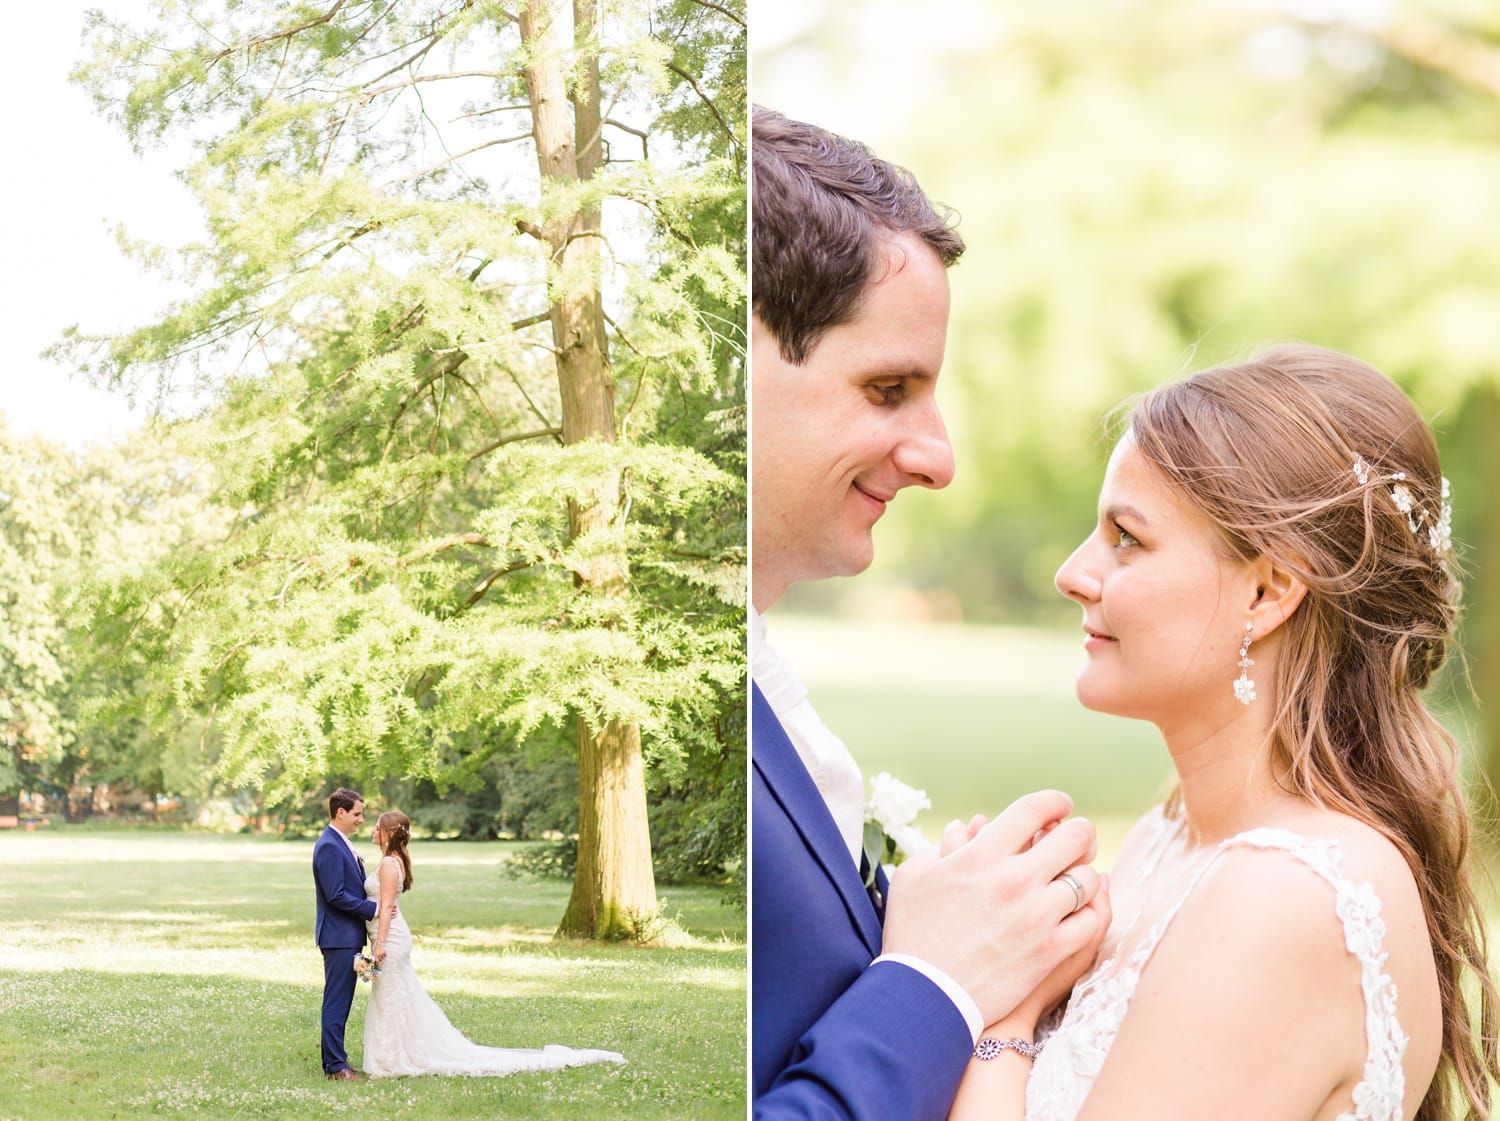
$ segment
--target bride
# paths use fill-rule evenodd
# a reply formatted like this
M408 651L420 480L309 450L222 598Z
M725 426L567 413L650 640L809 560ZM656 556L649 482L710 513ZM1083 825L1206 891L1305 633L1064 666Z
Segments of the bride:
M470 1075L504 1075L521 1071L550 1070L599 1062L624 1063L623 1056L613 1051L576 1049L550 1044L541 1049L511 1049L474 1045L455 1028L417 980L411 963L412 935L404 917L394 905L399 893L410 889L413 881L409 851L410 822L399 810L381 814L372 837L384 855L364 883L367 897L378 902L378 917L368 924L379 973L373 979L364 1030L364 1072L371 1077L431 1074Z
M1466 869L1469 831L1452 740L1417 697L1442 662L1456 612L1448 495L1431 432L1401 390L1377 371L1331 350L1284 345L1241 365L1208 370L1145 396L1113 454L1103 483L1096 528L1057 572L1057 587L1082 607L1086 657L1076 689L1086 707L1157 723L1178 774L1174 794L1139 823L1122 846L1109 887L1114 917L1094 968L1073 989L1064 1011L1037 1025L1071 979L1057 975L1011 1017L986 1029L961 1086L949 1120L1122 1121L1204 1118L1268 1121L1438 1121L1489 1117L1489 1078L1496 1076L1496 991L1487 968L1482 912ZM950 826L945 851L964 843L964 830Z

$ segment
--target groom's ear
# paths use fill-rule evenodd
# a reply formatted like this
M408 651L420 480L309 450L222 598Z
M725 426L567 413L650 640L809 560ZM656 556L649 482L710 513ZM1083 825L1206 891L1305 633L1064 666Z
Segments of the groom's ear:
M1303 600L1308 590L1307 585L1292 567L1266 554L1261 554L1249 563L1254 581L1254 598L1249 610L1250 620L1254 624L1255 641L1262 640L1282 625L1292 615Z

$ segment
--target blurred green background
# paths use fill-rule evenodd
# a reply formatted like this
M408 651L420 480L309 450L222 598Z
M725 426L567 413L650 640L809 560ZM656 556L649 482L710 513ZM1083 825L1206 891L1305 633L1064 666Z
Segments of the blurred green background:
M1500 695L1500 487L1500 51L1500 6L1475 3L1290 0L1143 3L1126 0L932 0L924 5L757 0L751 34L754 100L854 137L915 172L930 196L956 209L969 250L952 274L954 307L941 397L960 470L946 492L903 496L880 523L875 567L858 579L799 586L770 614L771 639L806 677L823 718L848 741L868 774L885 769L932 795L928 833L949 817L994 808L1035 785L1064 786L1090 815L1131 817L1152 802L1170 768L1153 728L1086 713L1070 699L1081 657L1078 611L1051 588L1053 571L1089 530L1110 438L1102 418L1125 398L1183 372L1242 357L1263 343L1294 337L1352 352L1400 381L1434 424L1455 496L1454 531L1467 577L1461 646L1433 699L1462 742L1476 791L1500 771L1500 724L1474 698Z

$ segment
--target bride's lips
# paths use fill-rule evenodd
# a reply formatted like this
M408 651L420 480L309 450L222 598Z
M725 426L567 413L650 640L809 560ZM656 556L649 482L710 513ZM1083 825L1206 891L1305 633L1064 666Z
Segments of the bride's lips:
M1085 634L1085 649L1091 651L1103 649L1118 641L1112 636L1085 624L1084 628Z

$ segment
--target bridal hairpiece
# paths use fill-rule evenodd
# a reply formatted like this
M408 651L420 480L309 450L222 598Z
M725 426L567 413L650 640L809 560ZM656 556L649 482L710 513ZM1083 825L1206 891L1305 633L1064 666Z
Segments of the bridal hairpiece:
M1361 456L1356 455L1352 470L1359 483L1364 486L1373 481L1387 484L1391 500L1399 512L1403 514L1412 533L1420 540L1425 540L1434 552L1444 557L1452 550L1451 527L1452 510L1450 481L1444 476L1441 480L1441 506L1437 517L1433 518L1426 508L1417 503L1406 483L1406 472L1398 472L1383 478L1376 476Z

